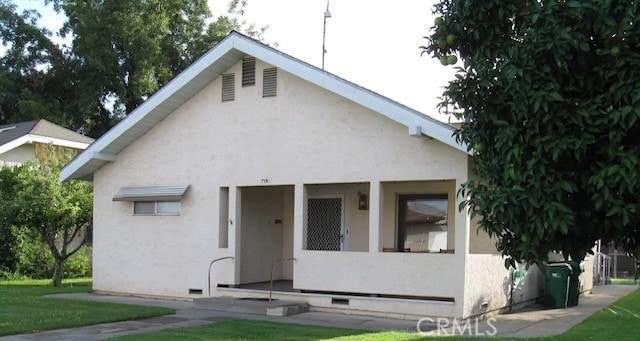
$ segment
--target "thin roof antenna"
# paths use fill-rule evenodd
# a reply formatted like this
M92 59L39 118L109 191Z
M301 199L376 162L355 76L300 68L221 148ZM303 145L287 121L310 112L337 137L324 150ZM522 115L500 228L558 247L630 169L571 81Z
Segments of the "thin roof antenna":
M322 55L322 67L323 71L325 67L325 56L326 52L327 52L325 47L326 29L326 24L327 18L331 18L331 13L329 10L329 0L327 0L327 5L326 10L324 13L323 34L323 41L322 50L323 48Z

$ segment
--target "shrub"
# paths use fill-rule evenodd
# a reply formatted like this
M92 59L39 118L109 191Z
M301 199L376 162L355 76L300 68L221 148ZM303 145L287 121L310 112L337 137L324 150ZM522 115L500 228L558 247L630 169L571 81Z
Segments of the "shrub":
M14 228L17 237L16 254L19 258L16 266L15 273L19 275L23 275L32 278L50 278L53 274L53 265L55 262L49 248L39 236L29 229L23 228Z
M68 259L66 263L65 270L65 278L90 277L92 268L91 260L92 254L92 247L85 245L81 247L81 249Z

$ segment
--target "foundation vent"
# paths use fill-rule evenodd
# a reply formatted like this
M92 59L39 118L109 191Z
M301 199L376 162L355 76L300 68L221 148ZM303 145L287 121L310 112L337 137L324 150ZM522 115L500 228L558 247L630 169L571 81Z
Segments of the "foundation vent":
M332 298L331 300L331 304L344 305L349 305L349 299L339 298Z
M202 295L204 290L200 289L189 288L189 294L194 295Z

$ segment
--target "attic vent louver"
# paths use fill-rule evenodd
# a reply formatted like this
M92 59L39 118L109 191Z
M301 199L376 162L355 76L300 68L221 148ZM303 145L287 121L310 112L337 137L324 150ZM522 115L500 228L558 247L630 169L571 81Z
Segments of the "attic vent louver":
M255 85L255 63L256 61L254 57L245 57L242 62L242 87L250 86Z
M235 98L235 79L234 74L225 74L223 75L222 76L222 101L233 101Z
M263 69L263 97L275 97L277 94L277 69L275 68Z

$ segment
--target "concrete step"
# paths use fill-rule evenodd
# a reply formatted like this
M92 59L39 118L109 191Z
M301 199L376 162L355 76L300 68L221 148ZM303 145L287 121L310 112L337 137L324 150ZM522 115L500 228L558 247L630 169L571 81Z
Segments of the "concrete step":
M205 309L229 312L236 312L262 315L277 316L288 316L308 311L308 303L303 302L273 299L270 303L268 299L258 298L217 297L212 298L198 298L193 300L193 304L194 308Z

